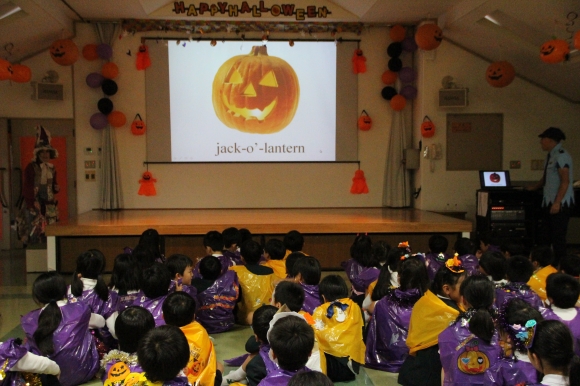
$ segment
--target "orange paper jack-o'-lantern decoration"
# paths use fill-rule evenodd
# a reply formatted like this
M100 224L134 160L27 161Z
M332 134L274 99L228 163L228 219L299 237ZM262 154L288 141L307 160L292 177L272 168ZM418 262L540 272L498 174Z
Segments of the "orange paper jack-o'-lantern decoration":
M398 77L398 74L395 72L388 70L383 73L382 78L381 78L383 83L387 85L390 85L395 83Z
M145 122L141 118L140 114L136 114L134 120L131 125L131 130L132 134L137 135L142 135L144 134L146 130L146 126Z
M372 120L368 114L365 110L362 110L361 114L358 120L358 128L362 131L367 131L371 129L372 125Z
M406 28L400 25L395 25L393 26L392 26L389 32L390 39L394 42L401 42L405 39L406 33Z
M14 82L21 83L26 83L30 81L32 75L31 70L28 66L19 64L15 64L11 66L13 71L12 79Z
M253 46L250 54L232 57L221 66L216 74L213 83L212 101L216 115L226 126L244 132L266 134L277 132L285 128L293 120L298 104L300 91L298 78L295 72L287 62L280 58L268 55L266 46Z
M13 71L12 64L6 60L2 59L0 59L0 80L7 80L12 79L13 73Z
M82 55L86 60L93 61L99 58L99 56L97 52L97 45L95 44L88 44L83 47L82 51Z
M390 101L390 104L393 110L398 111L400 111L404 109L406 105L406 101L405 97L399 94L394 96L393 97Z
M433 23L428 23L420 26L417 30L415 36L415 41L418 47L422 49L427 51L435 49L441 44L443 36L441 28L437 25Z
M436 127L435 125L428 116L425 116L421 125L421 133L424 138L429 138L434 136Z
M79 52L78 48L74 42L70 39L62 39L54 41L49 50L51 56L54 61L58 64L64 66L68 66L73 64L78 60Z
M105 79L113 79L117 77L119 72L118 66L114 63L110 62L107 62L102 66L101 73Z
M107 117L109 124L114 127L118 128L124 126L126 123L126 118L125 114L119 111L112 111Z
M555 39L545 42L541 47L540 52L540 56L541 60L547 63L553 64L561 62L567 59L570 51L568 43L564 40L559 39Z
M129 368L124 362L120 361L116 363L109 369L107 376L107 379L113 381L111 382L116 382L124 380L130 373L131 372Z
M493 63L489 65L486 71L486 80L491 86L499 88L508 86L512 82L515 77L515 70L513 66L510 62L504 61L499 61Z

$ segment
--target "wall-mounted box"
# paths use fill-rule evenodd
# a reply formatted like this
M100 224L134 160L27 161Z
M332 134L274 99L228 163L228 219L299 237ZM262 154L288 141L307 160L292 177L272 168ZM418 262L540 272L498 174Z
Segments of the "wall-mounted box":
M64 98L63 85L61 84L46 83L30 82L33 89L32 100L51 100L62 101Z
M465 88L461 89L439 89L439 107L449 108L464 107L468 106L468 89Z

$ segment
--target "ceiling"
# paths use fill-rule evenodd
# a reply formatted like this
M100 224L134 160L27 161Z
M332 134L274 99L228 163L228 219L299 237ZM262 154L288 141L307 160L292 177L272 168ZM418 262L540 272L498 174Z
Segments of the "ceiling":
M323 3L336 10L340 21L389 24L416 24L426 19L436 19L447 40L489 61L507 60L513 64L519 76L571 102L580 103L580 52L573 50L568 61L557 64L547 64L541 61L539 55L540 45L554 37L571 41L574 33L580 29L580 1L576 0L408 0L327 0L308 3L319 5ZM180 16L166 12L173 7L174 1L162 0L0 0L0 16L17 6L22 10L0 20L0 57L16 62L47 49L55 39L74 37L74 21L137 19L176 19ZM199 1L185 1L185 4L199 4ZM258 4L258 1L250 0L249 5ZM242 2L237 0L230 3L238 4ZM269 20L263 16L260 21Z

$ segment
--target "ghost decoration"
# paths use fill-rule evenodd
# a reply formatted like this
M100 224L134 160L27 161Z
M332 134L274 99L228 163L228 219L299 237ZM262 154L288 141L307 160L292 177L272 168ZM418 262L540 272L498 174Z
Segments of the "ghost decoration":
M144 70L151 66L151 62L148 49L148 45L143 44L141 46L140 44L136 57L136 66L137 70Z
M142 179L139 180L140 186L138 193L139 195L150 196L155 196L156 194L155 182L157 182L157 180L153 178L152 174L147 171L142 174Z
M359 49L355 49L352 59L353 65L353 72L356 74L361 73L365 73L367 69L366 68L366 57L364 57L363 52L363 51Z
M362 170L356 170L354 176L352 180L353 182L350 191L353 194L366 194L369 192L364 173Z

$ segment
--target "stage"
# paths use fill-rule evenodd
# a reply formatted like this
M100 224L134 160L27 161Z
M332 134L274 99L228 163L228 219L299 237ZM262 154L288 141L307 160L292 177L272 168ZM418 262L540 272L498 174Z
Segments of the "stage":
M115 256L123 251L124 246L134 247L143 231L149 228L157 229L164 237L165 256L180 252L194 258L205 255L202 243L203 235L210 230L220 231L231 226L250 229L257 242L273 237L280 238L290 230L297 230L304 234L305 240L304 251L319 258L324 269L338 268L341 261L349 259L349 247L357 233L368 233L374 241L383 240L394 246L400 241L409 241L414 251L426 251L428 238L434 233L443 234L448 238L451 248L457 236L463 235L468 237L473 228L471 222L431 212L413 209L367 208L311 208L281 209L159 209L106 211L96 210L84 213L69 221L64 221L48 226L46 230L48 249L48 269L55 269L62 272L73 272L76 256L88 249L97 248L107 256L107 271L112 268Z

